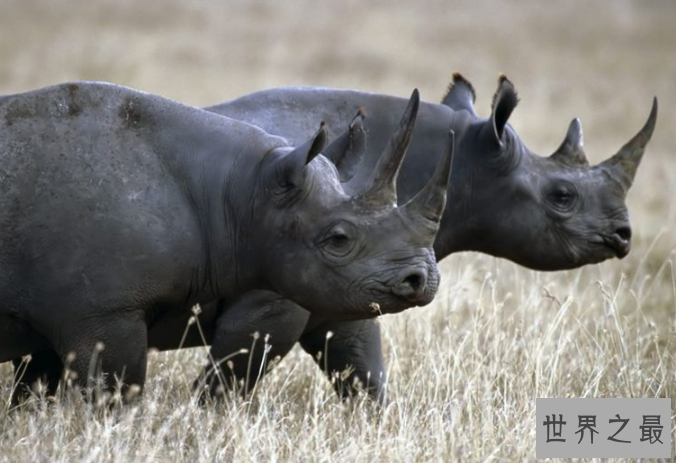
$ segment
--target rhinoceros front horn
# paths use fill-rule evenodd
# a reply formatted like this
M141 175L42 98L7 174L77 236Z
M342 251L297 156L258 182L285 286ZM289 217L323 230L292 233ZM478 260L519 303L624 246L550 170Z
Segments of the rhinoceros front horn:
M396 187L396 181L399 170L408 149L416 119L419 106L419 91L415 89L410 98L399 125L396 131L390 139L386 147L380 156L372 174L366 178L362 175L357 176L346 185L348 190L362 192L355 195L362 204L375 206L384 205L396 205L397 200Z
M636 172L644 154L645 148L652 136L655 127L658 109L657 99L655 96L651 111L647 121L641 130L613 156L601 163L601 166L606 166L613 172L617 173L616 177L627 191L631 186L635 177Z
M442 158L437 166L433 175L426 185L410 200L402 207L402 211L409 217L417 222L419 217L422 217L438 224L444 212L452 167L455 137L454 132L451 130L449 134L448 142L445 148Z
M576 165L585 166L589 165L588 161L584 152L583 145L583 134L580 119L576 118L571 121L565 138L559 147L551 156L551 158L561 163L568 165Z

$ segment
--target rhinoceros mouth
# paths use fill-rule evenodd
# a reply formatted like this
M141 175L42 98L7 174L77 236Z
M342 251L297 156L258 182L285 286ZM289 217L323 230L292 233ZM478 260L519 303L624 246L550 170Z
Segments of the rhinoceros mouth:
M631 244L629 240L624 238L617 234L614 234L610 236L604 236L603 241L606 246L615 252L616 257L621 259L625 257L629 254L631 248Z
M395 287L391 287L387 293L388 298L398 301L393 305L400 306L397 310L389 310L383 313L394 313L413 307L425 306L432 302L436 294L439 282L438 276L437 278L432 278L427 282L422 290L411 293L403 293Z
M631 244L629 240L623 238L616 234L612 235L599 235L597 239L592 240L591 243L601 249L606 256L597 260L599 262L608 258L615 257L621 259L625 257L629 254L631 248Z
M370 314L374 316L398 313L415 306L425 305L431 301L429 300L423 300L422 296L419 300L410 300L412 299L393 292L391 288L384 288L379 291L373 291L369 304L367 304Z
M353 305L362 309L366 307L376 315L397 313L412 307L427 305L433 300L439 286L439 274L434 268L425 268L423 272L415 272L415 269L421 270L421 265L405 265L403 269L407 277L402 279L402 269L394 274L389 272L372 277L366 283L362 281L351 289L350 293L354 295L355 299ZM366 299L362 296L367 293Z

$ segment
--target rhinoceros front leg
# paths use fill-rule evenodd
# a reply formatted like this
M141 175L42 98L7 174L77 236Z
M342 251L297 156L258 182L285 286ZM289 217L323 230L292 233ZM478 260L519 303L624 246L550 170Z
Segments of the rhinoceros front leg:
M133 397L131 385L139 388L136 392L140 393L144 385L147 365L147 329L144 312L140 310L128 310L110 314L85 317L72 320L64 320L60 325L60 329L48 337L68 370L73 373L70 377L78 385L97 394L99 390L113 392L119 384L123 401ZM103 384L99 383L100 377L104 380Z
M18 406L29 398L34 391L38 382L42 384L45 388L45 397L51 397L55 396L59 382L63 373L63 364L61 359L57 353L51 349L47 349L32 353L30 357L13 359L14 373L14 383L11 401L12 406Z
M309 312L276 293L265 291L252 291L243 296L235 304L219 308L219 315L210 353L210 362L205 367L195 383L195 388L200 390L201 401L208 396L216 398L222 397L222 392L229 390L237 390L244 394L248 394L271 366L270 362L283 358L298 341L309 319ZM218 304L226 304L223 300Z
M340 397L346 398L351 396L364 389L374 399L382 404L386 401L385 388L387 379L383 361L380 331L380 327L375 319L344 321L332 321L314 322L312 318L308 324L311 328L302 335L301 342L303 349L311 355L317 364L329 378Z

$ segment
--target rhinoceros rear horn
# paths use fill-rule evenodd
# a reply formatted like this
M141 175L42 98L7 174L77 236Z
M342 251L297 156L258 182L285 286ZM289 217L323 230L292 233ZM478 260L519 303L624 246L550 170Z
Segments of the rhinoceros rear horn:
M458 111L462 110L466 110L471 114L476 116L474 105L476 98L476 94L472 84L459 73L453 73L452 82L449 86L447 92L442 100L442 104Z
M353 177L357 170L360 160L366 149L366 134L363 126L364 112L360 109L347 130L327 146L323 151L323 155L333 162L338 171L341 182L347 182Z
M585 166L589 165L583 149L583 134L580 121L577 117L571 121L565 138L559 147L551 156L551 158L566 165L578 165Z
M612 157L600 164L609 168L613 171L617 173L617 177L625 188L626 191L631 187L637 170L643 156L646 147L652 136L656 123L658 108L657 98L655 96L651 111L647 121L641 130Z
M360 202L373 205L396 205L397 198L396 191L396 181L399 170L409 146L419 107L419 93L416 88L412 93L397 130L390 139L386 147L380 156L371 176L364 181L358 176L347 186L350 190L364 192L357 195ZM359 189L353 189L352 182L358 182Z
M432 177L419 193L402 207L403 212L415 221L421 216L430 221L437 223L441 220L445 207L448 188L449 187L453 158L455 135L451 129L449 136L443 155Z
M501 74L499 78L498 88L493 98L491 118L493 133L498 143L500 144L509 118L518 103L518 97L513 85L506 76Z
M319 129L310 139L287 154L279 160L284 183L288 185L299 186L303 181L305 168L315 157L321 153L327 141L328 137L324 122L322 122Z

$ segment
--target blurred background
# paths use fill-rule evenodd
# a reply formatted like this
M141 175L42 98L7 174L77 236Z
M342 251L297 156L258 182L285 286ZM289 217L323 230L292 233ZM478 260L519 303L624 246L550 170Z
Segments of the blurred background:
M511 121L532 149L546 155L555 149L572 117L581 117L587 136L588 156L597 161L607 154L605 142L614 150L639 128L647 115L653 94L661 98L659 125L648 156L676 143L672 112L676 94L676 3L668 0L646 2L625 0L544 2L536 0L516 0L499 2L461 1L380 2L291 0L283 2L261 1L155 0L140 2L128 0L3 0L0 7L0 94L16 93L69 80L104 80L148 91L194 105L208 105L268 87L288 85L310 85L352 88L406 96L417 86L426 100L439 101L454 70L463 73L477 88L479 113L487 114L499 71L507 74L520 92L521 102ZM648 176L642 171L639 180Z

